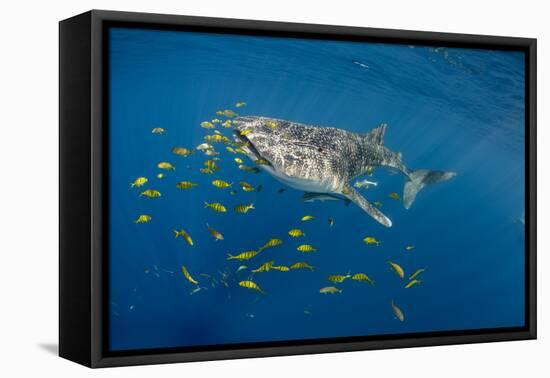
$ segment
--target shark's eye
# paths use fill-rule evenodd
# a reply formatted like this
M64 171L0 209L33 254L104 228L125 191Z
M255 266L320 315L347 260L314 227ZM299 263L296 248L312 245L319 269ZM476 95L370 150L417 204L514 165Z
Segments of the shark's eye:
M318 149L318 152L323 152L323 150L320 146Z

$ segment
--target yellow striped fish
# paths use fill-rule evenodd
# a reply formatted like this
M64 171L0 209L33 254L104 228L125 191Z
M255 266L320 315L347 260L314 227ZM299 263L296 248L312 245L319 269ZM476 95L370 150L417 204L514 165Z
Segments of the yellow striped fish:
M403 268L398 264L388 260L388 264L390 265L392 269L400 278L404 278L404 273L405 275Z
M144 196L150 198L154 198L161 197L161 193L158 190L148 189L139 194L141 195L139 196Z
M176 182L176 187L183 190L190 189L198 185L199 184L188 181L181 181L177 183Z
M223 189L230 187L231 187L232 184L227 182L223 180L213 180L212 183L212 185L218 188Z
M239 282L239 286L243 287L260 292L262 294L266 294L255 282L246 280L247 281L241 281Z
M179 230L181 231L174 230L175 236L176 239L178 236L182 236L190 246L193 246L193 241L189 234L184 230Z
M306 215L302 217L301 220L302 221L308 221L314 219L314 216L308 215Z
M255 209L254 204L250 203L252 204L244 205L245 204L237 205L234 209L234 211L240 213L246 214L249 210L254 209Z
M377 246L381 244L382 243L375 238L370 236L368 236L363 239L363 241L368 245L377 245Z
M224 109L226 110L220 110L216 111L217 116L218 115L222 115L228 117L234 117L238 115L237 113L232 110L228 109Z
M250 129L242 129L244 130L240 131L240 135L242 136L246 136L248 134L252 132L252 130Z
M302 230L298 229L291 229L288 233L290 236L295 237L305 236L305 234Z
M220 203L209 203L205 202L205 208L209 208L217 212L225 212L227 211L225 207Z
M228 256L227 260L238 260L242 261L251 259L256 256L259 252L260 251L256 251L252 250L250 251L246 251L241 253L237 255L234 255L228 254Z
M389 197L395 200L400 200L401 198L398 193L394 192L393 192L388 195L388 197Z
M330 275L326 278L330 281L334 283L341 283L345 281L346 279L351 277L350 273L346 275Z
M224 240L224 238L222 234L209 226L208 222L206 225L208 230L212 236L213 236L216 241L220 240Z
M421 282L423 281L419 280L413 279L415 280L411 280L405 287L407 289L417 284L423 283Z
M212 174L215 172L212 169L208 168L200 168L199 171L204 174Z
M174 170L175 172L175 168L171 163L167 162L161 162L157 164L157 167L160 169L170 170Z
M272 266L271 269L276 270L283 272L286 272L290 271L290 268L286 266Z
M205 142L216 143L222 142L224 141L224 137L222 135L214 134L212 135L207 135L203 138Z
M281 245L283 243L281 239L279 239L273 238L266 242L263 246L258 249L258 251L261 251L267 248L269 248Z
M216 163L212 160L208 160L204 161L203 165L207 168L213 171L215 171L219 170L219 168Z
M419 269L414 272L414 273L410 275L408 279L411 280L415 279L417 276L425 271L425 269Z
M144 215L139 215L137 219L134 222L138 224L141 223L147 223L151 221L152 217L148 215L142 214Z
M181 270L182 273L187 280L192 283L196 285L198 285L198 281L197 281L191 276L186 267L182 265Z
M256 167L250 167L243 164L242 164L238 166L238 168L247 172L259 173L261 171Z
M317 251L312 245L306 244L302 244L297 247L297 250L301 252L312 252Z
M367 282L371 284L372 285L374 285L374 282L370 277L363 273L356 273L350 278L353 280L361 282Z
M215 127L216 126L212 123L208 121L204 121L200 123L200 125L202 128L209 129L214 129Z
M256 269L252 270L253 273L267 272L270 270L274 263L274 261L270 261L263 264L259 267Z
M148 182L148 179L145 177L138 177L129 185L133 188L134 187L140 187L144 185Z
M314 267L305 262L299 262L292 264L290 267L290 269L308 269L312 271L314 270Z
M186 157L187 156L194 154L194 150L192 150L182 147L175 147L173 148L172 149L172 153L176 154L177 155Z
M252 185L247 182L242 181L238 183L240 185L242 190L245 191L254 191L255 189Z

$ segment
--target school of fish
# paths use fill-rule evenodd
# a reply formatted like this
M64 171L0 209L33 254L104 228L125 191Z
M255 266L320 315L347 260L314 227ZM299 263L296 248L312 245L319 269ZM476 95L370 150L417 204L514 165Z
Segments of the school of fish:
M266 274L305 274L324 270L301 259L320 253L331 253L316 246L301 227L313 224L317 227L326 227L329 233L335 224L334 218L323 219L322 224L318 215L306 213L294 221L293 227L285 230L278 230L278 234L261 245L245 247L241 250L227 251L223 245L224 238L220 215L232 209L235 216L247 216L258 205L247 199L232 206L218 199L204 198L204 210L211 219L205 226L206 230L224 253L218 254L230 264L223 272L215 274L200 272L195 260L190 258L188 264L174 268L181 272L182 284L191 285L191 295L207 290L199 282L209 281L212 288L222 285L226 288L233 286L262 296L267 295L269 290L278 290L270 286L266 292L262 279ZM234 141L224 134L224 128L229 133L234 129L234 120L239 114L233 109L220 109L215 112L216 118L200 122L198 126L206 132L203 138L204 142L195 147L189 146L173 146L170 151L178 160L157 162L152 164L158 171L150 176L160 179L173 177L175 187L182 192L203 188L175 167L185 165L184 160L194 155L204 156L204 160L196 170L201 174L211 175L211 185L221 193L226 192L233 196L252 192L258 194L263 186L250 183L261 170L257 167L270 164L265 159L252 160L253 167L246 164L246 142ZM318 294L343 295L343 286L375 286L375 280L365 271L357 271L329 272L319 283ZM427 269L419 267L407 276L403 263L397 260L411 260L406 257L416 247L407 243L401 257L384 261L389 265L389 270L405 291L423 284L421 276ZM130 181L130 190L138 189L138 196L160 201L162 194L145 174ZM181 227L186 225L173 225L174 239L183 239L182 250L193 250L195 245L191 234ZM357 238L364 246L360 253L383 249L383 242L375 236L368 234ZM222 160L232 161L246 177L239 180L231 180L222 174ZM305 193L304 202L339 200L343 198L328 194ZM389 302L389 312L400 322L405 321L405 313L392 297ZM137 214L131 221L142 230L155 219L150 214ZM379 185L369 177L375 173L373 168L367 172L368 179L357 180L353 186L358 189L366 190L371 186ZM288 244L293 251L293 262L269 250ZM167 130L161 127L153 127L151 133L157 138L166 138ZM386 196L396 201L401 201L399 194L392 192ZM275 121L266 121L269 128L276 129L280 125ZM246 106L247 102L239 101L234 104L234 108L240 109ZM145 273L159 274L156 264L153 270L146 268ZM239 132L243 137L253 130L245 129ZM373 201L374 207L383 207L382 201ZM276 193L283 194L287 188L279 188ZM303 310L304 314L311 315L311 311ZM275 263L286 259L286 264ZM227 153L227 159L221 159ZM218 148L219 143L224 147Z

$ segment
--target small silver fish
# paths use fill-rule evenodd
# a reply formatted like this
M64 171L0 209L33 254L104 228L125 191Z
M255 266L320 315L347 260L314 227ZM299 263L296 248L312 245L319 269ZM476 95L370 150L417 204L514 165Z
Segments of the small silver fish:
M363 68L368 69L369 69L369 66L366 64L362 63L358 61L353 61L353 64L355 64Z
M371 185L373 186L377 186L378 184L377 182L366 180L368 179L363 179L365 180L357 181L355 182L353 186L357 188L361 188L363 187L367 188Z
M207 290L207 288L198 286L190 292L190 295L192 295L196 293L197 293L203 289Z

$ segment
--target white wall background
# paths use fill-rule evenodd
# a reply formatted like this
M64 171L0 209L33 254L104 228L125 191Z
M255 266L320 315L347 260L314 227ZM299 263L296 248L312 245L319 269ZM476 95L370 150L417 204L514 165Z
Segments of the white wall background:
M539 376L549 373L550 327L546 321L549 303L544 297L548 292L549 281L543 271L548 261L545 255L550 248L548 221L543 215L549 212L549 175L545 165L550 163L550 131L546 128L549 80L550 31L548 13L542 0L500 1L463 0L459 1L424 0L376 1L359 0L317 1L291 0L197 0L145 1L141 0L23 1L3 1L0 26L0 92L1 96L0 117L0 285L0 376L5 377L33 376L184 377L273 377L307 375L317 377L348 376L377 377L383 376L424 377L440 377L496 376L500 377ZM539 192L539 341L532 341L332 354L111 369L93 371L56 357L57 339L58 157L58 21L93 8L194 15L436 31L533 37L539 38L538 74Z

